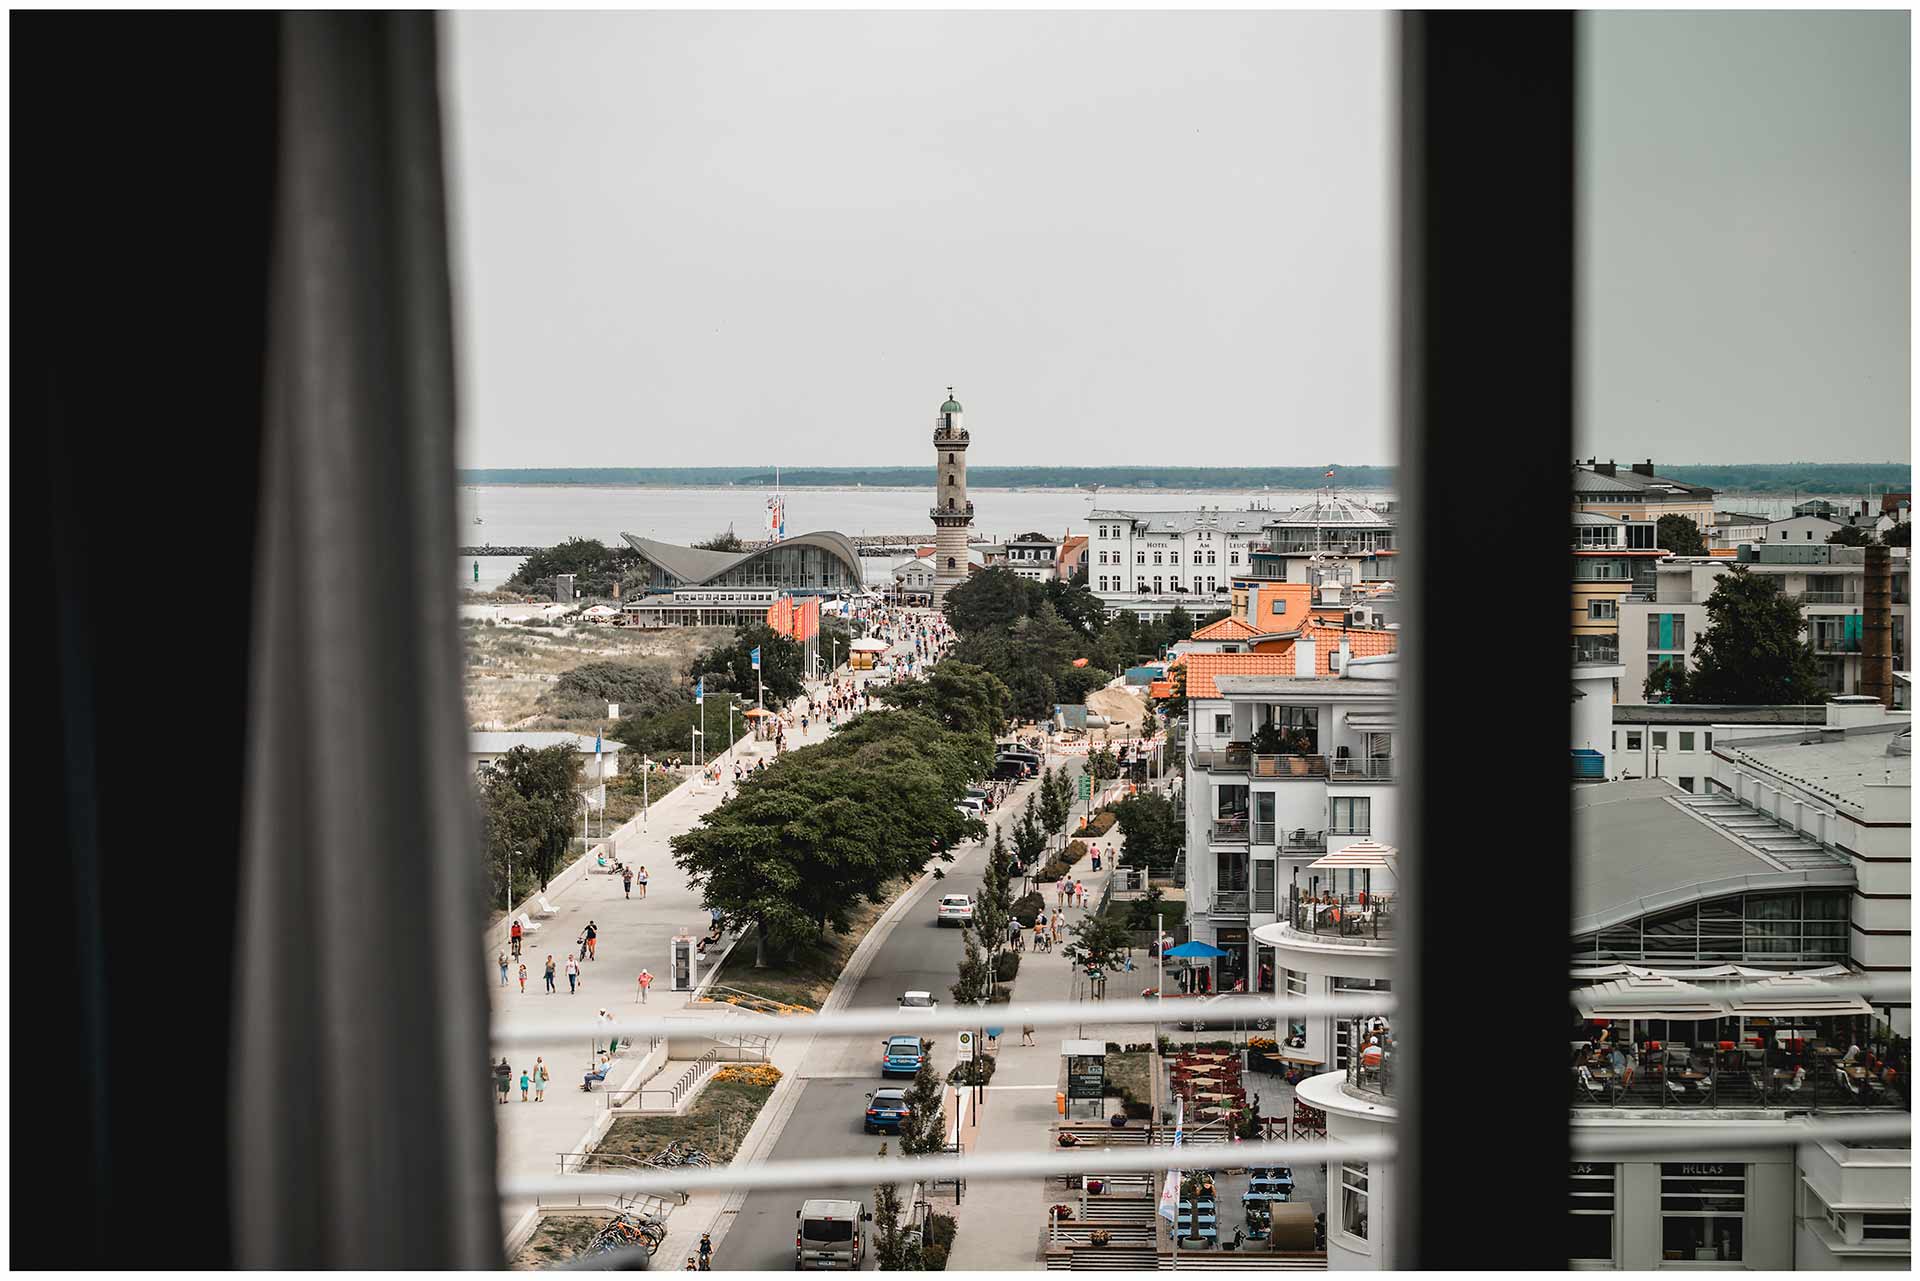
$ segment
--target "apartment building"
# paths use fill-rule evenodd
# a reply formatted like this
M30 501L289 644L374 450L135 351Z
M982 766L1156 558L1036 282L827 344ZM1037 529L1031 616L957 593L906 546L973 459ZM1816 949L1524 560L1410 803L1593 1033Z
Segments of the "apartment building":
M1391 653L1367 657L1332 655L1327 661L1338 673L1321 674L1319 642L1298 637L1286 653L1191 653L1184 658L1188 714L1186 884L1193 937L1227 951L1213 978L1222 990L1243 979L1251 989L1278 974L1270 946L1254 944L1251 931L1279 920L1295 893L1330 892L1351 895L1392 890L1392 869L1351 866L1315 868L1313 864L1364 842L1392 845L1399 838L1393 745L1397 711L1396 657Z
M1257 581L1318 583L1336 580L1348 586L1393 579L1398 551L1397 530L1391 518L1368 506L1329 492L1270 520L1263 526L1264 541L1251 550L1246 578Z
M1003 565L1018 576L1033 581L1043 582L1057 579L1057 560L1060 544L1042 533L1028 532L1008 541L1002 549L1004 556Z
M1572 517L1572 611L1573 661L1576 666L1619 663L1621 603L1632 593L1652 590L1654 567L1664 553L1658 545L1657 520L1575 511Z
M1268 510L1229 510L1205 507L1187 510L1147 511L1096 509L1090 514L1088 583L1113 615L1128 609L1146 619L1160 619L1178 605L1191 613L1206 613L1225 604L1231 577L1245 571L1251 549L1263 540L1263 525L1275 516Z
M1665 779L1687 793L1704 793L1710 779L1716 743L1723 748L1745 737L1775 735L1825 726L1828 705L1752 705L1619 703L1613 706L1608 750L1611 767L1606 779Z
M1585 463L1574 463L1572 476L1575 511L1628 519L1655 521L1662 515L1675 514L1689 516L1704 532L1714 524L1713 489L1656 475L1652 460L1632 464L1623 471L1612 461L1601 463L1591 458Z
M1718 579L1735 563L1755 574L1779 580L1784 592L1799 598L1825 689L1836 694L1861 693L1865 549L1818 543L1744 546L1735 557L1672 557L1656 562L1650 584L1640 584L1617 605L1623 697L1637 699L1648 675L1658 664L1690 662L1691 645L1708 623L1706 603ZM1895 670L1907 669L1910 591L1909 550L1895 547L1892 551L1892 644Z

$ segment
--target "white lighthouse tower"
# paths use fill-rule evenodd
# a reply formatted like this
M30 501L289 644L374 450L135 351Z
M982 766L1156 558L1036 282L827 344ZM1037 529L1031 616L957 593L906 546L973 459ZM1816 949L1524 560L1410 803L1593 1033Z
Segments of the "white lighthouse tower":
M934 566L934 605L938 609L947 591L968 579L968 533L973 521L973 506L967 495L966 465L969 437L962 420L963 409L949 387L949 396L937 414L933 440L936 450L936 500L930 513L936 528Z

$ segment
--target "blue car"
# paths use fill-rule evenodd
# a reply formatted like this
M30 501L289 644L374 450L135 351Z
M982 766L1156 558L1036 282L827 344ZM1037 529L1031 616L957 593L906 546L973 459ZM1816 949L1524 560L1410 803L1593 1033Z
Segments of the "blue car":
M869 1095L865 1111L863 1128L866 1133L887 1132L899 1134L902 1122L910 1115L911 1110L906 1102L904 1089L888 1088L876 1091Z
M882 1076L898 1074L911 1076L917 1073L922 1065L925 1053L922 1039L916 1036L892 1036L884 1042Z

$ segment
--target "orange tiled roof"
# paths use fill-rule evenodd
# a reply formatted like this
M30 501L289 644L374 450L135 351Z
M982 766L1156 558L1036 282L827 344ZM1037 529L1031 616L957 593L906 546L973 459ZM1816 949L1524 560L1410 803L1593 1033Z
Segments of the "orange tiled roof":
M1225 675L1292 675L1294 670L1294 656L1290 643L1285 650L1256 653L1190 653L1184 656L1186 672L1186 690L1188 699L1221 697L1213 679Z
M1259 629L1238 615L1231 615L1226 618L1218 620L1192 632L1190 639L1208 641L1219 640L1234 641L1247 640L1263 634Z
M1062 543L1059 555L1062 562L1071 561L1077 553L1084 552L1088 542L1087 536L1067 536Z
M1307 637L1315 642L1315 669L1317 675L1333 675L1331 660L1342 638L1348 640L1352 657L1373 657L1397 652L1398 632L1376 628L1342 628L1324 625L1317 619L1303 630Z

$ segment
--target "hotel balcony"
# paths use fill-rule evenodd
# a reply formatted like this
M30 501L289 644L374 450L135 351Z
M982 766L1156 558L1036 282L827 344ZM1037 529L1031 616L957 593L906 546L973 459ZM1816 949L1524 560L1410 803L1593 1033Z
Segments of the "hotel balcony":
M1269 779L1316 779L1324 781L1330 774L1329 759L1323 755L1287 754L1256 754L1248 746L1241 744L1219 749L1194 749L1189 756L1190 765L1217 773L1244 775Z
M1250 839L1252 825L1245 814L1240 815L1223 816L1212 821L1209 826L1209 841L1214 844L1247 845Z
M1276 909L1275 893L1270 890L1251 891L1243 889L1215 891L1211 898L1209 916L1215 920L1236 918L1245 919L1251 914L1273 914Z
M1844 605L1853 606L1862 604L1862 593L1857 590L1812 590L1802 594L1803 603L1809 605Z
M1883 1071L1838 1064L1844 1053L1836 1041L1869 1045L1869 1041L1836 1036L1823 1044L1816 1041L1795 1052L1777 1044L1763 1046L1725 1041L1689 1046L1647 1040L1623 1047L1630 1071L1616 1075L1611 1066L1609 1047L1576 1041L1570 1086L1574 1108L1649 1109L1779 1108L1806 1111L1813 1109L1907 1108L1906 1082Z
M1377 757L1357 758L1336 756L1330 763L1330 777L1335 780L1362 781L1391 781L1395 776L1394 760L1390 757Z
M1576 638L1571 648L1571 659L1573 666L1616 666L1621 664L1618 637L1585 636Z
M1375 894L1347 896L1321 895L1319 901L1311 901L1304 893L1299 900L1290 904L1287 914L1289 927L1299 934L1311 936L1318 940L1366 945L1393 940L1396 902L1390 894Z
M1812 648L1816 654L1857 654L1862 652L1862 636L1816 632L1812 639Z

